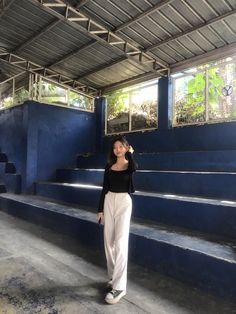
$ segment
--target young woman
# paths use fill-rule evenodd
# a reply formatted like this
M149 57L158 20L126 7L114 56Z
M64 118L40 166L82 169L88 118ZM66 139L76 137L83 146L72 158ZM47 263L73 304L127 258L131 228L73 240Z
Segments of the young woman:
M130 220L132 208L132 201L130 195L134 190L132 174L136 170L136 166L132 156L134 150L128 143L124 136L120 136L113 141L109 156L109 160L106 166L104 176L103 189L101 194L97 217L99 222L104 222L104 242L109 280L110 290L105 297L105 301L110 304L115 304L126 294L127 274L128 245L129 235Z

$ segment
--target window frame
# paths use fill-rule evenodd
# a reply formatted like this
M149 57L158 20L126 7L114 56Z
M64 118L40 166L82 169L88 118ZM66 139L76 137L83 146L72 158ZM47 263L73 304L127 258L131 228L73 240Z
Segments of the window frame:
M146 82L147 84L144 82L138 85L131 86L127 87L127 91L128 94L129 92L129 108L128 112L129 118L128 122L129 126L129 129L125 131L120 131L116 132L108 133L107 128L108 130L108 108L107 95L105 95L106 99L105 104L105 136L111 136L119 134L125 134L130 133L141 132L157 130L158 128L158 115L159 111L158 90L158 80L153 81L153 80L150 82ZM156 100L157 100L156 104L157 114L157 122L156 120L157 126L155 127L149 128L145 128L132 130L132 106L130 105L131 99L131 93L137 91L141 89L144 89L148 87L153 87L151 86L156 86L157 90L157 96ZM111 92L114 92L119 90L115 90ZM124 91L126 88L123 88ZM141 84L146 84L144 85Z
M236 116L233 120L233 118L229 118L215 119L209 120L209 105L208 101L209 95L208 90L209 78L208 74L210 70L222 64L224 65L231 64L234 59L236 63L236 55L232 55L226 56L223 58L218 59L214 61L207 63L200 64L196 66L182 70L182 71L171 74L171 82L173 87L172 98L172 111L173 115L172 122L172 127L176 128L177 127L196 125L212 124L219 123L232 122L236 121ZM205 73L205 92L204 90L205 98L204 104L205 108L205 121L197 122L182 123L180 124L175 123L175 108L176 108L175 104L176 86L175 81L178 79L186 77L191 75L191 72L188 72L193 68L197 68L197 71L193 74ZM219 63L219 62L224 60L225 58L225 62ZM227 58L232 58L232 59L227 61ZM173 75L178 75L179 73L179 76L173 77Z

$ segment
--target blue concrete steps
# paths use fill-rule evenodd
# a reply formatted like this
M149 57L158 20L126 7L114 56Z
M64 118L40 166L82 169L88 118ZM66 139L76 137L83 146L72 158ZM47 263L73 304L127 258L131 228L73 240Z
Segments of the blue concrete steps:
M0 153L0 163L3 162L8 162L8 159L6 154L1 152Z
M16 169L14 164L9 162L0 162L0 175L2 175L6 173L11 173L15 174L16 173Z
M15 174L16 173L16 169L14 163L10 162L7 162L6 165L5 171L6 173L10 173Z
M175 171L140 170L138 170L134 175L134 179L136 190L151 191L161 193L167 193L215 198L230 200L236 200L236 194L235 190L236 184L236 172L225 172ZM57 169L57 181L62 182L102 185L103 179L103 169Z
M12 173L8 173L6 174L5 175L5 182L6 188L8 193L12 193L19 194L21 193L21 176L20 174Z
M236 150L226 150L222 151L193 151L171 152L147 153L134 153L135 160L138 162L139 169L152 170L170 170L211 171L225 171L236 172ZM103 169L106 163L106 159L107 159L105 154L95 154L97 155L81 156L77 156L77 164L76 164L78 168L99 168Z
M6 193L6 188L5 184L1 183L0 184L0 193Z
M8 161L7 155L4 153L0 153L0 180L3 184L5 186L1 188L0 191L9 192L19 194L21 193L21 175L16 172L16 168L14 164L14 163Z
M5 174L5 170L6 164L5 162L0 162L0 177L1 177Z
M152 193L143 191L139 191L132 195L133 203L133 216L159 223L162 223L215 234L236 238L236 202L224 200L184 196L162 193ZM83 184L38 182L36 185L37 194L43 196L69 203L90 206L96 208L98 205L101 192L101 186Z
M130 259L145 266L207 290L209 290L224 297L234 298L236 294L236 245L234 242L224 239L220 243L218 238L195 232L187 232L186 230L160 225L148 225L137 221L131 224L130 233ZM2 194L0 197L0 208L8 212L17 216L42 225L77 238L89 245L102 247L102 227L97 224L95 218L95 211L91 212L84 210L83 206L73 207L45 199L41 199L37 197L8 194Z

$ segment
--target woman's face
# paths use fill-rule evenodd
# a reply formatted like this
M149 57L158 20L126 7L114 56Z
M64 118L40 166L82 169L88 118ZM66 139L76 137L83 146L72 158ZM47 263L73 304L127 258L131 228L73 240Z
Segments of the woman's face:
M123 144L119 141L116 141L113 146L113 151L116 157L123 157L128 150L128 148Z

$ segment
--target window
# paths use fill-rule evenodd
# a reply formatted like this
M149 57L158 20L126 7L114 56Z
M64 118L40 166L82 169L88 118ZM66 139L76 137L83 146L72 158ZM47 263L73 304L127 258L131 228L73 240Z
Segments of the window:
M60 105L72 108L75 108L88 111L94 111L94 98L92 97L83 95L68 87L55 83L44 78L37 74L30 74L26 72L22 72L0 83L0 109L4 109L11 106L22 103L26 100L32 99L38 101L51 104Z
M206 64L197 68L189 69L183 72L172 75L174 88L173 102L174 104L174 125L195 124L205 122L223 121L236 120L236 55L216 62L211 64Z
M83 95L79 94L74 91L69 89L47 81L42 79L40 83L39 81L39 101L47 103L56 104L73 107L78 109L89 110L87 111L92 111L94 110L93 106L94 102L93 98L90 98Z
M24 102L24 101L29 99L29 86L28 75L26 72L22 72L9 78L1 82L0 83L0 109L4 109Z
M152 129L157 127L157 81L148 84L144 84L137 86L113 92L107 95L106 129L106 134L110 134Z

